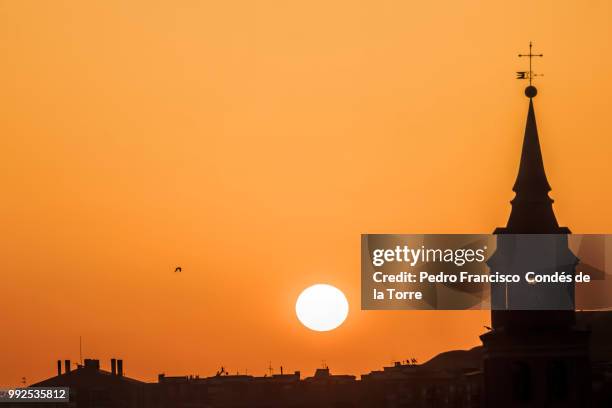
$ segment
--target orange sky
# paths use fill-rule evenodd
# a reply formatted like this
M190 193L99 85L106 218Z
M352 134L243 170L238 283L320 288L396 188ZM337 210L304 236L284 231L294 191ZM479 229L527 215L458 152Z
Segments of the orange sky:
M78 359L78 337L83 336L85 357L100 358L106 368L111 357L124 358L127 375L152 381L158 373L212 375L220 366L261 375L269 363L309 375L324 359L334 372L360 374L411 356L426 360L442 350L475 346L489 317L487 312L359 312L359 246L361 233L487 233L506 222L527 108L523 82L514 80L514 71L527 68L515 55L526 50L529 39L546 56L534 66L546 75L537 82L540 92L535 102L544 157L559 221L578 233L611 232L612 125L609 101L612 94L612 5L607 1L343 1L60 1L0 0L0 141L2 296L0 300L3 357L0 361L0 384L14 385L25 375L30 382L54 375L56 358ZM347 293L351 307L347 323L330 333L313 333L299 324L292 308L301 289L318 282L331 283ZM175 265L183 266L183 274L173 274Z

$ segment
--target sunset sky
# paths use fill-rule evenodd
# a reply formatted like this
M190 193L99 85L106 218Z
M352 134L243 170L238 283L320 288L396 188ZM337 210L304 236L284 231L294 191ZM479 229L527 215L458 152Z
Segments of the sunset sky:
M384 0L236 1L75 1L1 0L0 5L0 167L1 199L0 258L2 265L0 385L15 385L25 376L28 383L54 375L57 358L78 360L80 335L85 358L98 358L105 369L111 357L124 358L126 375L151 382L159 373L213 375L220 366L262 376L268 364L309 375L325 361L334 373L362 374L411 356L423 361L444 350L475 347L489 320L489 312L360 311L360 233L488 233L508 220L528 103L514 71L527 70L527 61L516 56L532 41L544 57L535 61L539 94L534 100L545 164L559 222L577 233L612 233L611 207L612 147L612 3L608 1L388 1ZM351 311L341 328L325 333L310 331L298 322L294 310L295 299L304 288L319 282L335 285L347 295Z

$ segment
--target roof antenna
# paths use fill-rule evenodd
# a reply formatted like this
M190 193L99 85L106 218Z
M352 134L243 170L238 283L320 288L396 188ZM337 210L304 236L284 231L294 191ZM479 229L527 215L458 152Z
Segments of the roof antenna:
M273 373L273 367L271 365L271 360L269 363L268 370L271 377Z
M82 354L82 336L79 336L79 359L81 367L83 365Z

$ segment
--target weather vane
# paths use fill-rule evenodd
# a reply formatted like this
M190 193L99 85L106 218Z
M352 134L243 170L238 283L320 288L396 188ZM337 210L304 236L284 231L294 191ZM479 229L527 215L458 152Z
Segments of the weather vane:
M538 76L542 76L541 74L537 74L532 71L532 57L543 57L543 54L534 54L532 51L532 43L530 40L529 45L529 54L518 54L519 57L529 57L529 71L517 71L517 79L529 79L529 86L531 86L533 77Z

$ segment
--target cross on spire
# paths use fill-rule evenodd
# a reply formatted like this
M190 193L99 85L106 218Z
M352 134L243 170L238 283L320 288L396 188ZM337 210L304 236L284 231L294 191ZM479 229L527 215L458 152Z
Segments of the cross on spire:
M529 45L529 54L518 54L519 57L529 57L529 71L517 71L517 79L529 79L529 86L531 86L532 78L536 76L541 76L532 71L532 57L543 57L543 54L534 54L532 51L532 43L530 40Z

